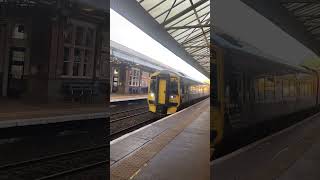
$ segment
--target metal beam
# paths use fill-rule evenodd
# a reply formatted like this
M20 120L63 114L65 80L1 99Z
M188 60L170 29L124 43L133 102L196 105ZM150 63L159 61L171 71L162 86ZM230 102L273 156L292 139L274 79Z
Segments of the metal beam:
M191 6L182 11L169 19L163 23L161 24L164 26L170 23L175 20L184 15L192 10L194 9L192 8L196 8L201 5L205 3L205 2L209 2L206 0L200 0L200 1L194 4L194 6Z
M204 57L210 57L210 55L204 54L193 54L193 56Z
M284 31L306 46L308 48L318 55L320 55L320 41L316 40L307 30L303 24L303 23L299 22L294 15L289 12L286 8L281 5L281 1L275 0L240 0L243 2L247 5L272 22Z
M208 47L209 48L208 46L183 46L186 48L204 48Z
M208 46L210 46L209 41L207 39L206 34L203 28L203 25L201 28L201 22L199 18L198 13L196 10L196 6L195 8L194 4L192 0L190 0L190 2L193 8L193 10L198 22L198 26L199 25L204 37L203 37L205 42L206 42Z
M204 69L173 37L165 30L163 26L159 24L156 20L151 17L136 0L110 0L110 7L122 16L124 17L141 29L147 34L182 59L205 75L205 76L210 77L209 72Z
M204 25L194 25L190 26L192 25L188 26L181 26L169 27L165 28L168 30L175 29L186 29L197 28L210 27L210 25L206 24Z

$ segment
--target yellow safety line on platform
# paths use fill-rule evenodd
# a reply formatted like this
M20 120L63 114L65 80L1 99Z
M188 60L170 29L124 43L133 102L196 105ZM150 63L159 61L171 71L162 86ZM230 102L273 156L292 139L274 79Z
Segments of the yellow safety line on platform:
M117 164L111 167L111 180L124 180L133 179L140 172L142 167L146 165L146 163L150 160L156 155L171 141L179 134L192 122L205 110L209 107L208 103L203 103L209 100L205 100L202 104L199 104L200 108L193 108L188 111L188 115L182 114L176 115L180 118L184 117L184 120L180 122L173 127L169 128L156 137L150 142L145 145L127 158L122 160Z

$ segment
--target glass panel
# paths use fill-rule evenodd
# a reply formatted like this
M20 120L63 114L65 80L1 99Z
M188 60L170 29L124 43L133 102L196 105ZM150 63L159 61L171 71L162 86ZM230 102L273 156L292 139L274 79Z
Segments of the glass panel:
M269 77L265 79L265 99L268 100L273 100L274 98L274 93L275 95L274 88L274 79L271 77Z
M260 78L258 81L258 98L259 100L263 100L264 98L264 78Z
M66 47L64 47L64 61L69 61L70 57L70 49Z
M80 71L81 55L81 50L77 48L75 48L74 51L74 56L73 71L73 76L79 76Z
M155 93L156 87L156 80L155 79L151 79L149 93Z
M80 63L74 63L73 66L73 76L78 76L79 75Z
M11 68L11 78L16 79L22 79L23 73L23 66L21 65L12 65Z
M80 63L81 61L81 50L77 48L75 48L74 53L74 59L75 57L74 62L76 63Z
M12 51L12 61L15 61L12 63L19 62L24 62L25 56L25 52L23 51Z
M88 68L87 64L84 64L83 67L83 76L87 76L87 66Z
M178 95L178 82L176 78L171 78L170 85L170 95Z
M190 0L187 0L185 1L178 6L172 9L171 13L169 14L168 18L171 18L192 5L191 4L189 1ZM193 13L193 9L192 11L189 12L192 13Z
M295 84L294 80L290 80L289 84L290 82L290 85L289 94L290 92L289 96L295 96L295 86L294 82Z
M63 75L70 75L69 72L69 68L71 63L69 62L64 62L63 65Z
M25 39L26 37L25 30L25 26L22 24L15 24L15 26L13 30L12 38L17 39Z
M288 97L289 95L289 81L287 80L283 80L283 97Z
M275 88L275 96L277 100L281 100L282 98L282 81L280 79L276 79Z
M92 60L92 52L88 50L85 50L85 56L84 61L85 63L90 62L91 64Z

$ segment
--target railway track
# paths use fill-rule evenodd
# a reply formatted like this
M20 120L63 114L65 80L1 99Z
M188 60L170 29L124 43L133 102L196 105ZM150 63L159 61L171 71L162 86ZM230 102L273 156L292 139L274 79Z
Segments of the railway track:
M140 107L127 110L111 114L110 123L110 139L112 140L120 136L129 132L145 125L159 119L161 117L159 116L149 112L148 110L148 106L143 106L145 107Z
M120 111L113 113L110 114L110 123L113 123L119 121L142 114L147 113L148 111L148 106L142 106L140 107L134 108L122 111ZM134 112L133 114L131 113Z
M29 160L0 166L0 179L7 179L14 180L18 179L29 180L43 180L60 178L80 173L97 168L108 167L107 145L102 145L100 146L62 153Z
M139 108L135 108L131 110L124 111L117 113L120 116L113 116L113 114L111 114L110 123L110 140L116 139L117 138L123 135L139 128L156 121L164 117L166 115L161 115L149 112L148 110L148 106L145 106L145 108L141 107ZM182 108L182 109L202 100L206 98L202 98L189 103L190 104L185 104Z

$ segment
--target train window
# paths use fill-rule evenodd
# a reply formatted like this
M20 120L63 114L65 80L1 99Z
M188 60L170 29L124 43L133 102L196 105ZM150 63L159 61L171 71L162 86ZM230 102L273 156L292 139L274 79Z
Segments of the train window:
M306 95L305 82L304 81L300 81L299 84L299 96L305 96Z
M259 101L263 101L264 99L264 87L265 89L264 84L264 78L259 78L261 79L257 79L256 84L256 100Z
M283 80L283 97L288 97L289 95L289 80Z
M295 96L295 81L294 80L290 80L289 83L289 96L292 96L290 97Z
M270 101L274 100L275 91L274 78L272 77L268 77L266 78L265 79L265 99L266 101Z
M178 83L177 79L173 78L175 79L171 79L170 84L170 95L178 95Z
M306 85L306 96L311 96L312 94L312 83L311 82L307 82Z
M275 97L276 101L278 101L282 100L282 80L280 79L276 79L275 82Z
M155 93L156 87L156 79L151 78L150 82L150 86L149 93Z
M185 87L183 82L182 80L180 85L181 91L182 92L180 93L185 94Z
M17 39L26 39L25 26L22 24L15 24L14 28L13 29L12 38Z

